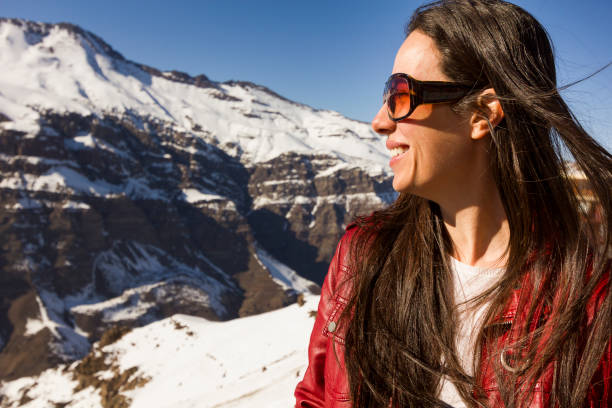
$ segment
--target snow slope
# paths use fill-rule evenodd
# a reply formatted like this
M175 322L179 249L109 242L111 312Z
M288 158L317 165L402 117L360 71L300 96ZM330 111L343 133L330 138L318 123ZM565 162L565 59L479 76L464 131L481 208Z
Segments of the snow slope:
M107 361L115 360L120 372L136 367L133 377L149 379L142 387L121 393L131 400L131 407L182 408L228 408L251 407L288 408L294 405L293 392L296 384L303 376L307 363L307 346L314 319L311 315L317 308L319 296L307 295L303 306L294 305L278 310L254 316L223 322L212 322L196 317L177 315L131 331L114 343L102 348ZM0 385L0 394L5 396L1 407L43 408L60 404L68 408L101 407L99 390L90 387L75 393L71 390L78 384L70 377L77 362L68 367L63 366L45 371L39 377L26 377ZM94 374L101 378L114 376L111 371L101 371ZM32 399L21 406L17 403L25 396Z

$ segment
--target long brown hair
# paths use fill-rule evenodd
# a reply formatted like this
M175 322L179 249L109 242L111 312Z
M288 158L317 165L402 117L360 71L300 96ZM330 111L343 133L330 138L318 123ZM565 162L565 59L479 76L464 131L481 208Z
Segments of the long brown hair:
M475 377L468 375L459 362L455 347L457 314L452 293L452 279L448 263L452 245L436 203L403 192L390 207L359 220L360 231L352 241L350 282L353 294L341 318L346 328L345 359L354 407L388 407L391 400L396 407L440 406L438 396L442 375L450 379L471 407L485 404L479 397L480 351L481 344L494 345L493 338L498 334L490 323L504 308L516 288L522 287L519 308L526 311L527 323L545 305L553 314L535 328L530 324L510 328L519 334L514 345L524 351L515 357L513 369L502 368L499 356L505 350L487 349L506 407L526 407L533 395L533 384L546 368L555 365L551 405L574 407L582 404L611 334L611 296L608 284L603 290L600 307L585 332L587 304L598 283L607 280L609 265L612 156L585 132L558 93L553 52L546 30L527 12L508 2L488 0L454 0L434 2L417 9L407 26L406 34L419 30L432 38L440 51L442 72L453 81L472 84L474 91L453 107L458 113L482 110L477 102L480 91L494 87L506 117L490 133L490 165L510 226L507 269L497 285L478 299L488 308L479 333L473 366ZM589 180L603 219L602 230L594 231L576 194L566 159L569 154Z

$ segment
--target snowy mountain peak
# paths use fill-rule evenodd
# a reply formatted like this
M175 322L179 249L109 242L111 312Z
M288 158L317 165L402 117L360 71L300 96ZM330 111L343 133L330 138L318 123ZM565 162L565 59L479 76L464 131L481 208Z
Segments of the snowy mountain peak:
M103 117L109 114L130 117L135 115L163 121L178 131L191 132L209 143L219 146L245 164L266 161L288 152L315 152L334 156L349 165L372 168L375 173L388 172L386 164L388 158L383 139L374 133L367 124L346 118L336 112L316 109L291 101L262 86L242 81L213 82L204 75L193 76L177 71L164 72L128 60L97 36L72 24L46 24L13 19L0 19L0 110L13 122L2 122L4 127L31 133L39 131L39 112L47 110L61 111Z
M74 24L65 22L54 24L26 20L14 18L0 18L0 25L8 25L16 27L23 33L27 43L32 46L34 46L42 42L44 38L57 32L63 32L71 35L74 39L87 42L88 46L100 53L105 54L117 60L125 60L125 58L102 39L93 33L89 32ZM10 41L11 35L10 28L2 33L4 38Z

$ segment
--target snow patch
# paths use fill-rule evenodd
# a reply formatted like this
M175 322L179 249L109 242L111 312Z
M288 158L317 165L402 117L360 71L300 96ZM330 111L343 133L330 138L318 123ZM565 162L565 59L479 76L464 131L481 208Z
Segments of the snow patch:
M195 203L203 201L207 201L226 200L227 198L207 191L203 192L197 189L191 188L181 190L184 196L182 196L184 200L190 203Z
M92 208L86 203L82 202L77 202L70 200L69 200L62 204L62 208L64 209L73 210L88 210Z
M57 330L58 324L49 318L47 311L42 302L39 296L36 296L36 300L39 307L39 314L40 318L36 319L28 318L26 325L26 330L24 334L26 336L34 335L43 329L47 327L56 338L60 335Z
M43 208L43 204L38 200L32 199L28 197L22 197L17 200L17 202L11 205L5 205L5 208L13 210L32 209L38 209Z
M301 205L314 204L318 209L318 206L324 203L340 204L345 205L348 212L353 202L357 203L368 202L375 205L383 202L380 196L373 192L368 193L361 193L334 195L316 196L315 197L301 196L275 198L271 198L264 196L257 196L253 202L253 209L259 209L269 206L290 204L295 205Z
M94 137L90 134L81 134L76 136L72 139L65 139L64 142L65 147L71 150L96 149L107 151L122 158L126 159L130 159L129 155L126 151L119 149L105 141Z
M300 276L292 269L276 259L264 250L260 248L256 248L256 257L261 266L268 270L274 282L275 282L285 290L292 290L298 293L311 293L311 288L317 286L315 283Z

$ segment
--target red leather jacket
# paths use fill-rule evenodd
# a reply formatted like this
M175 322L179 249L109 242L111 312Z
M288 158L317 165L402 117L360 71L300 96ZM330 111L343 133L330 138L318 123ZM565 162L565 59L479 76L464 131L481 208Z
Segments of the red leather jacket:
M351 407L347 374L344 361L344 336L341 330L337 330L336 323L349 297L349 285L338 285L345 277L347 270L346 256L351 237L357 229L350 226L338 245L323 285L317 315L311 336L308 353L309 363L303 379L295 388L296 407L339 408ZM591 383L584 407L595 408L612 407L612 342L609 342L603 357ZM481 387L486 393L489 407L503 407L504 405L498 390L496 379L492 367L483 363ZM549 407L549 399L553 378L553 366L544 372L535 386L535 396L530 407ZM502 314L496 318L497 323L517 323L516 319L524 318L521 313L517 313L519 290L517 290ZM588 313L591 319L596 306L602 300L607 281L598 286ZM509 331L498 340L503 344L507 343L513 334ZM486 349L483 348L481 361L486 361Z

